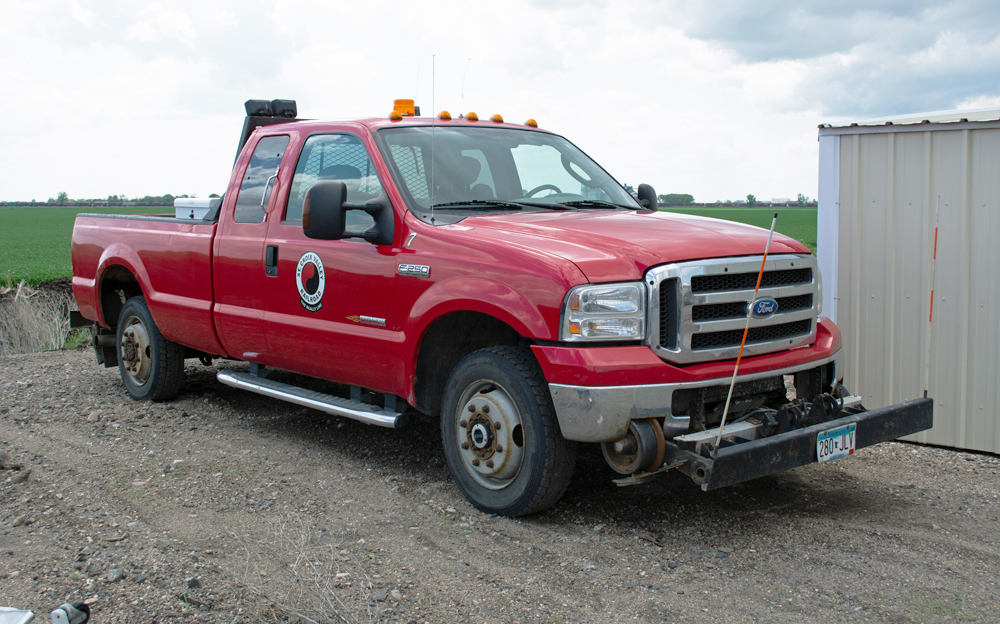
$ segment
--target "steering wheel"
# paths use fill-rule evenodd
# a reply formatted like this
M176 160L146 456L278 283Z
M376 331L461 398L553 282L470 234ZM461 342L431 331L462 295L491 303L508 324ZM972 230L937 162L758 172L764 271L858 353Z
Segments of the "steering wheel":
M563 192L556 186L552 184L542 184L525 193L525 197L532 197L537 193L543 190L549 189L554 191L557 193Z

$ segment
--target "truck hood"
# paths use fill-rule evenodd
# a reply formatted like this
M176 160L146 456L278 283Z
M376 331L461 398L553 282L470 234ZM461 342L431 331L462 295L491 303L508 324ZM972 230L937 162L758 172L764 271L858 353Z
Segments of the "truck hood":
M761 228L718 219L660 212L582 210L573 212L555 211L524 213L508 213L467 218L455 225L483 238L483 244L493 241L526 246L573 262L594 283L640 279L647 268L661 264L717 257L756 255L763 254L769 232ZM784 235L775 233L769 254L790 253L811 253L804 245Z

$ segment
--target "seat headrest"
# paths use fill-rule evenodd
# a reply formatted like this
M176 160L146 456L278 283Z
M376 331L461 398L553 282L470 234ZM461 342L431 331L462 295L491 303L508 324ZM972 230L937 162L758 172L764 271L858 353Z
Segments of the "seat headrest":
M355 167L347 165L335 165L322 169L318 177L327 180L349 180L358 179L362 178L360 170Z
M447 180L455 186L469 186L480 176L481 162L475 158L458 154L438 153L435 158L437 168L435 175L440 175L442 180Z

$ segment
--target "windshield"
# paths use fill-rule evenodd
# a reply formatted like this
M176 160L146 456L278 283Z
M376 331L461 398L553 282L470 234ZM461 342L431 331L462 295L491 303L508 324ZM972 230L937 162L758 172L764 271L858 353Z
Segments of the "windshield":
M412 211L420 213L435 211L488 211L640 208L634 199L594 161L562 137L543 133L505 128L461 127L424 126L382 129L379 133L390 149L387 160Z

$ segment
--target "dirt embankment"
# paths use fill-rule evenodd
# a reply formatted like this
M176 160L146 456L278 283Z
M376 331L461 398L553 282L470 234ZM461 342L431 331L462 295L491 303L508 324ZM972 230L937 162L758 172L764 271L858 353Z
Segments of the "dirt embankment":
M585 448L571 488L553 510L518 521L479 514L463 500L443 464L437 423L422 417L400 432L370 427L223 387L214 381L214 369L190 363L181 397L168 404L137 403L127 398L116 371L97 367L89 350L0 357L0 605L34 609L40 618L64 601L93 600L94 622L729 622L1000 622L997 577L1000 561L999 458L896 443L860 451L853 457L705 494L679 478L619 489L596 452Z

